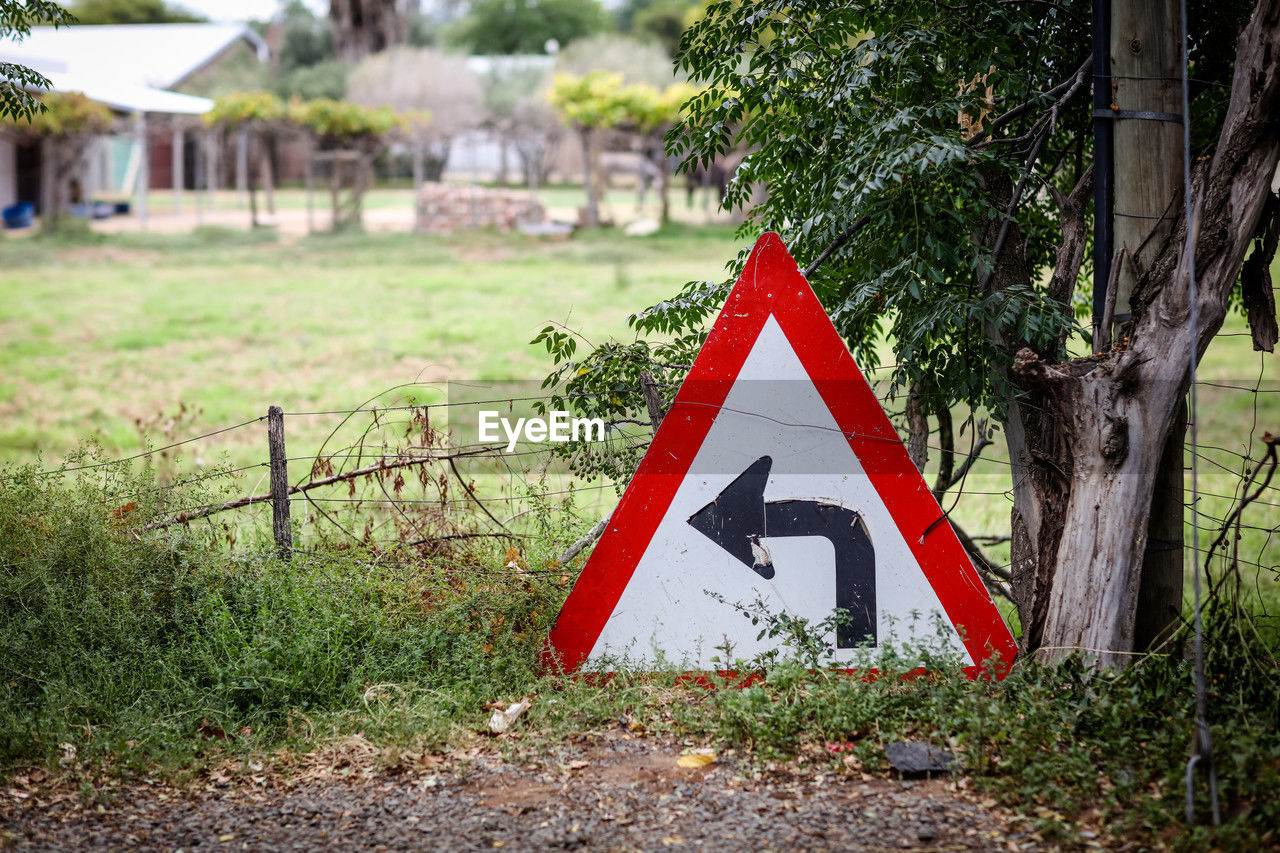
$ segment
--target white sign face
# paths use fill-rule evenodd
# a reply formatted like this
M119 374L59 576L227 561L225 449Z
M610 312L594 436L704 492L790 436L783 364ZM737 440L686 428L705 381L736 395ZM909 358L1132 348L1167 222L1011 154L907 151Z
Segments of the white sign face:
M844 343L776 235L762 236L550 634L546 664L567 669L664 664L695 671L722 668L777 648L778 639L760 635L764 621L783 616L805 621L834 650L833 663L859 668L872 664L877 649L925 648L961 660L972 676L988 665L1003 676L1017 648L980 579Z
M876 642L913 638L954 651L967 665L973 663L937 597L839 427L773 316L766 322L682 484L589 655L589 661L620 659L642 664L662 659L689 670L714 669L713 655L724 665L726 642L736 657L747 658L775 647L776 641L756 638L760 630L739 609L761 601L766 610L820 623L836 610L836 552L832 541L822 535L764 535L758 542L770 554L774 576L767 580L690 524L689 519L720 496L733 480L763 456L773 460L763 494L764 502L805 501L845 508L861 518L873 547ZM857 648L841 648L834 661L853 665L859 661ZM942 619L946 633L939 639L935 621ZM824 638L835 646L834 631Z

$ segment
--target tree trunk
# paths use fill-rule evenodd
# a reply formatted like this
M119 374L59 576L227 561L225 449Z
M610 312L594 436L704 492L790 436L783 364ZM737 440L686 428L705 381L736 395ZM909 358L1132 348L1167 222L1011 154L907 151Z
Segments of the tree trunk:
M274 218L276 212L274 188L273 158L274 140L270 135L261 137L261 152L260 157L262 176L268 214Z
M595 228L600 225L599 210L599 200L597 191L596 176L597 171L594 167L594 163L592 138L593 134L589 128L582 128L580 133L583 161L583 176L586 199L583 222L584 227Z
M662 146L661 139L657 142L655 162L659 170L658 187L658 193L660 201L660 221L663 226L668 225L671 220L670 201L669 196L670 176L665 152Z
M412 195L414 229L415 233L422 230L422 202L421 197L424 178L423 144L419 131L414 132L411 143Z
M348 63L356 63L370 55L408 40L408 17L404 0L329 0L329 18L333 31L335 58Z
M260 225L258 213L256 190L257 186L257 168L249 168L247 172L248 194L251 217L251 227L256 229ZM259 158L250 156L250 149L256 149L260 146L257 133L247 138L246 156L250 162L259 165Z
M509 155L508 148L509 134L504 130L500 130L497 135L499 147L499 159L497 173L495 177L495 182L497 186L505 188L507 186L509 173Z
M1280 65L1280 0L1263 0L1239 38L1230 105L1212 160L1197 169L1191 185L1197 214L1192 220L1192 241L1183 239L1188 225L1179 209L1171 236L1139 274L1133 290L1130 348L1055 365L1026 347L1019 351L1011 374L1029 393L1011 406L1006 430L1015 481L1013 520L1015 593L1024 627L1024 651L1038 651L1041 658L1056 659L1076 650L1091 652L1102 665L1123 665L1135 648L1135 618L1153 486L1166 435L1187 388L1191 358L1200 358L1225 318L1229 295L1250 242L1268 223L1261 217L1280 154ZM1190 242L1195 244L1197 328L1192 329L1189 295ZM1017 235L1009 243L1021 250Z

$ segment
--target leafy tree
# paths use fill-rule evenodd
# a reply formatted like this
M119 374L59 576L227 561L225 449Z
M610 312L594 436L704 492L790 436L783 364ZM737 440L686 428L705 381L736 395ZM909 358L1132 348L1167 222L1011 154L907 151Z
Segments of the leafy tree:
M596 70L581 77L556 73L547 99L565 122L579 134L584 165L586 201L584 223L587 227L596 227L600 224L599 203L602 192L599 162L599 132L623 125L628 119L630 93L623 91L621 74Z
M315 15L303 0L289 0L281 8L276 19L280 28L280 40L275 57L281 69L288 70L315 65L333 58L333 38L331 25L328 21Z
M289 0L281 9L276 19L280 29L280 42L274 56L275 67L264 84L283 99L299 97L305 100L324 97L338 99L345 97L350 66L334 57L332 26L328 20L316 16L302 0Z
M47 89L51 84L44 76L23 65L0 61L0 118L9 117L30 119L37 110L41 109L39 100L32 94L32 90ZM66 26L76 19L57 3L44 0L0 0L0 40L9 39L20 40L31 32L31 27L41 25Z
M78 0L72 8L79 23L87 25L178 23L205 22L207 18L191 12L174 3L163 0Z
M246 134L249 146L249 161L257 166L249 170L249 191L251 223L254 228L262 224L259 217L256 192L257 178L260 174L266 190L268 211L274 215L274 190L271 167L270 150L271 140L290 117L285 103L275 93L260 91L231 93L216 99L213 108L202 117L205 125L231 131L241 131Z
M602 191L599 163L599 136L602 131L620 129L636 135L647 156L655 158L660 169L663 222L670 218L666 201L667 179L666 158L661 145L661 137L681 118L683 105L698 91L690 83L676 83L661 89L647 83L639 83L623 86L621 73L594 71L580 77L564 74L555 74L548 98L563 120L579 134L587 173L585 188L587 196L586 217L588 228L599 224L598 206Z
M0 128L21 139L46 140L50 143L46 150L51 159L50 168L52 184L49 190L49 204L42 212L47 228L54 225L72 195L69 191L76 174L83 164L92 139L110 129L113 116L108 108L78 92L44 92L39 97L41 107L29 115L0 119Z
M217 99L209 112L204 115L203 120L207 126L219 126L236 129L273 123L286 119L287 111L285 103L273 93L258 91L233 93Z
M347 94L350 66L338 60L327 60L316 64L296 67L273 75L270 83L272 91L280 97L286 99L297 97L306 100L318 98L343 99Z
M574 41L608 29L609 19L598 0L477 0L454 30L454 40L474 53L487 54L540 54L545 52L548 41L554 40L562 47Z
M947 5L924 0L786 3L775 0L719 0L681 38L681 65L708 90L693 100L687 120L667 137L672 150L703 166L737 145L750 151L730 185L727 204L746 209L744 239L769 228L780 231L862 364L877 366L876 342L887 337L893 344L892 384L936 415L944 448L952 445L948 405L959 402L1000 421L1013 470L1011 586L1021 616L1024 650L1056 658L1071 648L1099 649L1102 663L1120 663L1134 646L1134 622L1155 467L1178 405L1188 387L1190 359L1202 357L1238 294L1240 264L1257 236L1251 281L1264 275L1274 251L1279 205L1267 199L1278 155L1273 119L1280 104L1280 0L1225 4L1191 0L1192 131L1197 157L1191 188L1198 203L1196 330L1190 327L1188 230L1180 195L1168 201L1175 232L1140 275L1126 336L1097 356L1075 357L1094 343L1080 321L1091 299L1087 261L1091 184L1089 21L1071 6L989 0ZM691 359L709 320L729 289L727 284L690 283L681 294L632 318L641 339L578 357L565 343L546 339L573 391L632 387L640 368L665 369L670 379ZM1268 284L1252 284L1255 346L1269 348L1276 315Z
M401 112L427 111L431 116L431 123L413 136L413 144L419 147L426 159L426 177L434 181L441 178L455 138L462 132L479 126L483 119L483 95L479 82L462 57L427 48L412 48L401 46L370 56L353 69L348 80L348 96L353 102L369 106L385 106Z
M669 167L662 140L683 118L684 106L698 94L698 88L689 82L679 82L660 90L647 84L636 84L625 88L620 94L625 106L626 116L625 123L638 135L642 148L658 168L662 224L670 221L669 196Z
M390 108L370 108L348 102L322 98L304 102L296 102L290 105L289 114L294 122L314 133L323 146L330 148L375 144L386 134L399 126L400 120Z
M328 152L331 165L331 184L332 224L335 231L361 227L362 222L362 199L372 183L372 161L382 149L390 134L403 131L409 123L425 124L428 118L426 114L399 115L387 107L374 108L332 99L321 98L306 102L296 101L290 105L289 114L292 121L312 134L319 148ZM350 191L344 202L341 193L344 188Z

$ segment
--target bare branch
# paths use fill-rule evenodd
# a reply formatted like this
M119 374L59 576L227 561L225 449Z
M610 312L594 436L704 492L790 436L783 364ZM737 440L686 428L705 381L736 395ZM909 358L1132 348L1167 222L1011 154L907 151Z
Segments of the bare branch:
M954 466L954 435L950 409L947 406L945 397L935 392L934 397L934 413L937 423L940 447L940 459L939 468L932 492L936 500L940 501L952 484L952 473Z
M963 481L973 466L980 457L984 449L994 444L987 432L985 420L979 420L974 428L976 433L981 437L971 448L965 459L950 478L944 491L948 490Z
M1067 196L1063 196L1057 188L1049 184L1048 188L1059 208L1062 233L1062 244L1057 250L1054 270L1048 288L1049 298L1065 306L1069 306L1084 257L1088 234L1086 219L1087 200L1092 191L1094 168L1091 164Z
M1055 105L1055 108L1065 104L1076 92L1085 79L1092 65L1092 56L1083 62L1071 77L1034 99L1024 102L992 120L989 127L967 139L965 143L977 147L996 130L1032 110L1042 102L1042 98L1046 96L1052 97L1067 92Z

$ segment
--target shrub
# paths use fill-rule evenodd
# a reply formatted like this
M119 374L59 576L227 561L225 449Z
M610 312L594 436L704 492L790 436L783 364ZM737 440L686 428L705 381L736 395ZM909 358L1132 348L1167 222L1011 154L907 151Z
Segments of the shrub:
M0 765L53 758L64 741L77 746L80 755L183 762L201 748L201 733L251 730L264 746L285 737L291 717L358 710L371 685L395 684L404 696L447 689L452 712L481 715L484 701L533 681L546 620L555 613L558 588L497 570L483 554L450 565L415 562L376 567L361 550L297 555L290 564L278 561L265 541L257 552L230 557L216 547L214 526L143 531L144 524L163 515L166 500L192 505L217 477L155 489L147 469L135 474L114 465L50 477L30 467L0 473Z

